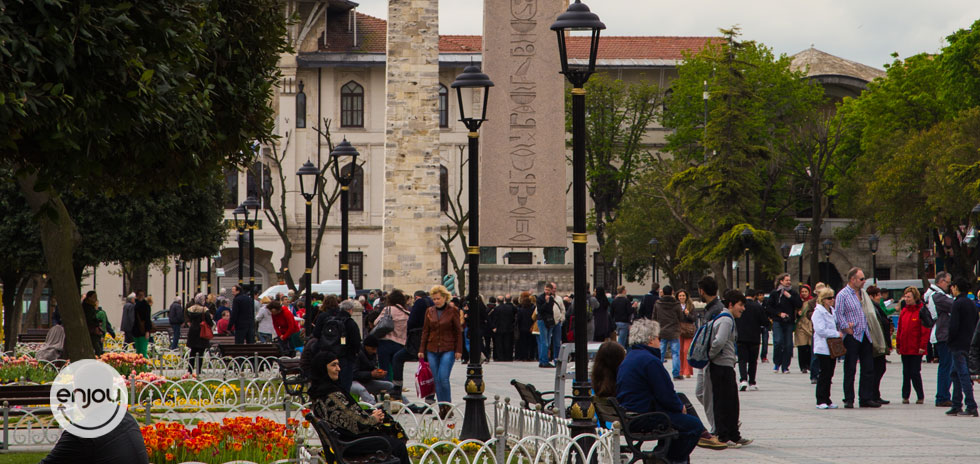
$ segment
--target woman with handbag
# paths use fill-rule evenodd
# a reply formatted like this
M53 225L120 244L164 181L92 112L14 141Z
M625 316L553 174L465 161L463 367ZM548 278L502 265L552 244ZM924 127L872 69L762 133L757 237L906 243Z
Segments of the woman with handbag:
M833 315L834 292L829 286L817 291L817 302L812 316L813 332L813 351L819 361L820 371L816 386L816 401L818 409L837 409L836 405L831 401L830 394L831 381L836 367L836 358L843 355L838 348L843 346L843 334L838 330L836 321Z
M901 357L903 369L902 394L902 404L908 404L912 388L914 387L917 397L916 404L924 404L924 394L921 373L921 366L922 358L926 353L930 338L931 329L924 327L919 320L919 315L923 305L918 288L908 287L904 290L903 299L903 306L900 314L896 338L896 347Z
M690 302L688 293L684 288L676 291L676 297L681 306L682 314L682 319L680 323L680 355L681 363L680 374L686 378L691 378L693 375L693 369L687 361L687 354L691 345L695 331L696 316L693 306Z
M410 315L410 310L406 309L407 299L403 291L399 289L394 289L387 294L385 306L377 321L375 328L372 334L379 338L378 357L380 369L385 370L388 374L387 379L396 385L392 392L393 399L400 399L402 391L402 381L395 381L392 367L394 363L396 353L404 349L408 335L408 323ZM404 365L404 359L400 362Z
M434 305L428 308L425 314L421 343L418 355L419 360L427 360L432 369L436 385L436 395L440 405L440 417L446 418L452 407L450 376L454 363L462 357L463 339L460 310L450 301L451 295L444 286L438 285L431 288L430 295Z
M206 306L206 295L203 293L198 293L194 298L194 304L187 309L187 314L188 332L186 344L190 350L188 357L188 372L200 375L201 370L202 358L204 354L210 346L210 339L214 337L212 328L215 324Z

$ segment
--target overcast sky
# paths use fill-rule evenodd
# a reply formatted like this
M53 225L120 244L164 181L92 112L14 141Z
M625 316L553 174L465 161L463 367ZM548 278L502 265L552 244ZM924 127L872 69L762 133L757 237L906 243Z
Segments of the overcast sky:
M763 42L777 53L795 54L813 44L816 48L841 57L879 68L892 61L890 54L896 51L902 58L923 52L938 52L943 45L945 37L956 30L968 27L980 17L980 0L822 0L805 2L798 0L587 0L586 2L608 27L603 34L633 36L715 36L719 27L742 26L743 38ZM440 34L479 34L482 29L482 0L440 0ZM387 0L353 0L360 3L359 12L387 19Z

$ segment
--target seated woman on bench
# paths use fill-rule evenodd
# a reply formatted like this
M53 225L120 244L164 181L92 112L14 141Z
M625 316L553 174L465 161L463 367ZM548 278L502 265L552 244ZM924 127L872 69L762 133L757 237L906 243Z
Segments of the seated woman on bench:
M617 401L627 411L639 414L656 411L664 413L669 417L672 426L680 435L671 442L666 456L672 462L687 462L689 455L699 443L705 428L700 420L695 416L690 414L675 391L671 376L663 366L660 348L660 326L656 321L641 319L634 322L630 329L629 342L632 346L619 368L617 376ZM643 432L646 427L654 428L657 424L636 423L641 421L633 421L630 425L631 431ZM725 447L722 443L710 443L710 438L701 446L710 447L716 446Z
M401 426L381 409L376 409L370 412L363 410L353 398L340 386L339 381L341 367L337 357L325 350L314 357L311 371L312 379L309 396L313 404L312 410L316 417L325 421L332 429L336 431L342 440L347 441L366 436L380 436L388 441L392 450L392 455L398 458L402 464L410 464L405 442L407 438Z

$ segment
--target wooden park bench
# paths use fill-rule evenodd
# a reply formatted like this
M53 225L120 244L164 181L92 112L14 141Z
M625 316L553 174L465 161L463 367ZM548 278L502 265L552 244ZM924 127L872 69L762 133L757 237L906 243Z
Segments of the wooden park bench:
M595 407L598 423L601 427L616 422L620 424L626 448L633 454L629 464L639 461L644 463L651 462L666 462L666 454L671 442L679 434L672 427L669 417L661 412L652 412L641 414L636 414L628 412L619 405L615 398L603 398L593 397L593 403ZM637 420L650 421L653 425L652 430L642 433L631 431L630 425ZM643 443L657 441L657 445L652 451L642 451Z
M46 340L48 329L29 328L25 332L18 334L17 339L18 343L42 343Z
M304 404L307 402L306 396L310 385L310 380L304 375L300 366L300 358L279 357L277 361L284 388L287 394L296 398L297 402Z
M50 408L50 400L51 384L44 385L14 385L0 386L0 415L2 415L2 435L0 435L0 451L8 448L4 438L9 436L10 425L9 418L25 414L41 408Z
M517 391L521 401L527 409L535 410L535 405L541 405L542 411L551 414L555 414L554 405L556 393L552 391L540 392L532 384L520 382L513 378L511 383Z
M218 344L218 351L220 356L232 362L244 363L248 362L252 363L252 368L253 372L258 372L270 366L272 362L269 358L276 359L280 357L280 350L278 345L270 343L246 344L234 344L233 342L229 344ZM242 365L238 365L240 370Z
M367 436L348 441L341 440L338 433L330 427L326 421L318 419L314 414L310 413L305 416L316 432L320 440L326 461L341 464L397 464L401 461L392 454L391 446L387 440L379 436Z

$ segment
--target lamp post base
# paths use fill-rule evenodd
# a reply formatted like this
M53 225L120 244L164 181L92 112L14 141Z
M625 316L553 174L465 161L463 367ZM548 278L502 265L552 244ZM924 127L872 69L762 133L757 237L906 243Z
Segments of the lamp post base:
M471 363L467 367L467 377L465 388L467 394L464 398L465 408L463 424L459 440L473 439L485 442L489 440L491 436L487 423L484 392L485 388L482 373L482 366L478 363Z
M570 432L577 444L584 454L578 458L576 453L572 453L569 457L569 464L585 462L584 456L588 454L595 441L593 436L596 432L595 413L594 405L590 393L592 389L590 382L573 381L572 389L573 395L568 415L573 419L570 425Z

